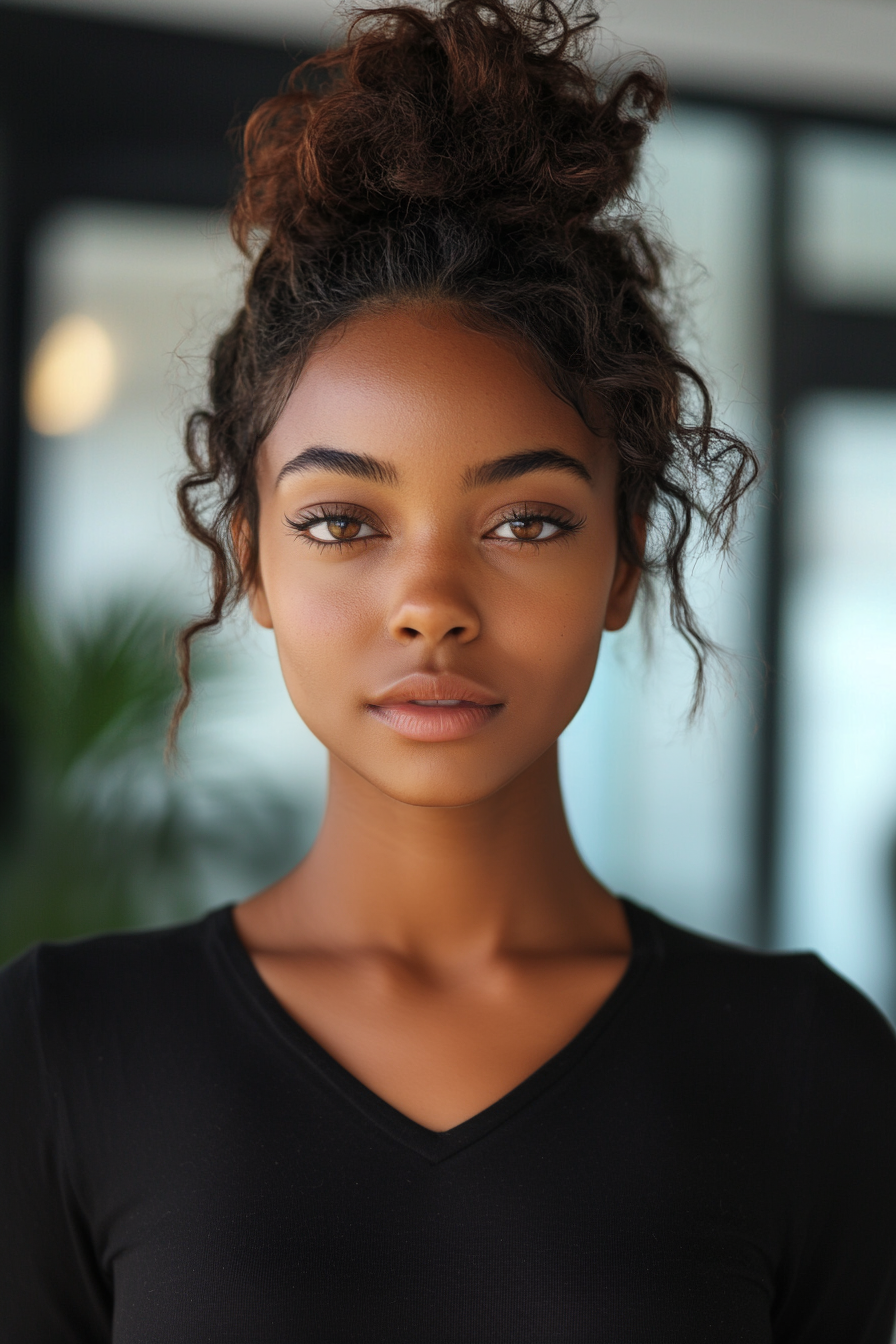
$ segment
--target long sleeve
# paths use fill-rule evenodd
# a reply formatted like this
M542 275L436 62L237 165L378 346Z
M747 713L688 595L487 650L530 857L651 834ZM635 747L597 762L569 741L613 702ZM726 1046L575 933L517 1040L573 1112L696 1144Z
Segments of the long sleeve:
M890 1344L896 1310L896 1036L881 1015L860 993L814 958L815 984L802 1063L796 1130L795 1193L791 1244L773 1337L780 1344Z
M110 1339L111 1298L96 1263L89 1234L66 1175L62 1138L57 1120L57 1098L44 1061L40 1032L39 949L34 950L0 972L0 1338L15 1344L103 1344Z

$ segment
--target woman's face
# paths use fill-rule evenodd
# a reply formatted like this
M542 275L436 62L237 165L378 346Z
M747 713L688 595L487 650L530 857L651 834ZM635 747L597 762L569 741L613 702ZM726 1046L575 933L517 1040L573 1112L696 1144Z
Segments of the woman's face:
M577 710L591 683L602 631L623 625L633 604L638 571L617 559L614 452L503 341L465 329L447 312L395 310L356 319L315 350L259 455L259 569L251 600L255 619L274 629L285 680L296 709L317 737L346 765L390 796L412 804L452 806L490 797L549 750Z

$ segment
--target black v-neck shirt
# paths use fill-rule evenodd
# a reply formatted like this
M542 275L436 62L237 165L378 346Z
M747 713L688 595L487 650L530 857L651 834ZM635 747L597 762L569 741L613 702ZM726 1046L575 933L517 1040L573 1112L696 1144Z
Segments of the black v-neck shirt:
M230 907L184 927L37 947L0 973L0 1340L10 1344L636 1344L889 1344L896 1299L896 1037L866 999L812 955L758 955L686 932L627 900L634 950L629 968L610 998L568 1045L504 1098L446 1133L431 1132L396 1111L347 1072L290 1017L264 985L235 931Z

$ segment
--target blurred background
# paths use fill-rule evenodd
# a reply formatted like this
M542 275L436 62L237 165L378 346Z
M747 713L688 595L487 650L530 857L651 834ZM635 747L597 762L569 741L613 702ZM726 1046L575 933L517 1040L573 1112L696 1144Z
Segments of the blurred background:
M237 303L242 268L226 232L226 206L236 179L230 129L339 28L329 6L313 0L60 0L54 5L0 2L0 961L36 939L179 919L247 894L300 858L316 832L325 788L325 753L296 717L282 688L271 638L240 617L205 647L179 769L166 771L160 750L173 689L171 642L177 623L205 600L202 564L180 536L172 498L184 414L200 397L207 344ZM758 946L814 948L896 1018L896 2L884 0L612 0L596 59L644 48L667 63L675 100L646 157L643 188L655 224L681 251L676 278L691 353L711 377L723 419L754 441L768 464L731 563L694 556L691 589L709 628L735 655L695 726L687 725L692 663L660 619L649 657L636 624L607 640L591 694L561 743L564 787L575 836L586 859L613 888L701 930Z

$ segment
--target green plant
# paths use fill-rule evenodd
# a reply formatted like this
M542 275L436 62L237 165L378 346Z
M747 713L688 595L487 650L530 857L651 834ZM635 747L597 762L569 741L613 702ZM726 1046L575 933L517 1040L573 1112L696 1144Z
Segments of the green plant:
M121 599L88 620L52 625L23 600L8 614L8 654L0 682L0 704L13 730L13 801L0 833L0 962L38 939L65 937L190 917L210 898L203 876L216 865L243 872L247 891L296 859L303 818L295 803L264 783L250 777L198 784L179 771L166 768L163 758L165 730L177 687L171 645L177 621L153 606ZM225 661L206 652L196 671L201 681L227 676Z

